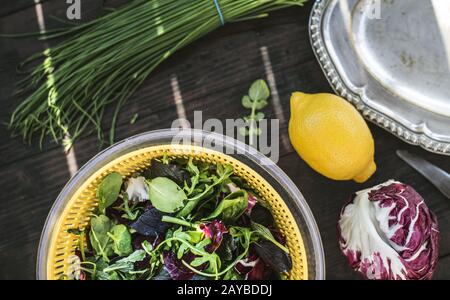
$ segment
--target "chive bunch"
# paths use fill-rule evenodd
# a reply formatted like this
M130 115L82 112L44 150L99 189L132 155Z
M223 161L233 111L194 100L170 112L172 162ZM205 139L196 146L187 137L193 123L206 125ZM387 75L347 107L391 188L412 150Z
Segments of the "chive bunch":
M20 135L30 144L36 135L41 143L48 135L57 143L63 143L68 149L74 140L86 131L96 131L100 141L106 141L101 123L106 110L110 105L114 109L109 135L110 144L114 141L114 133L119 112L125 102L158 65L178 50L222 25L214 0L134 0L118 9L93 21L44 35L46 39L70 35L70 37L58 45L32 56L27 62L39 59L39 63L30 74L19 83L19 91L28 97L16 108L11 117L9 127L15 135ZM296 5L302 5L305 0L219 0L218 5L226 23L263 17L270 11Z

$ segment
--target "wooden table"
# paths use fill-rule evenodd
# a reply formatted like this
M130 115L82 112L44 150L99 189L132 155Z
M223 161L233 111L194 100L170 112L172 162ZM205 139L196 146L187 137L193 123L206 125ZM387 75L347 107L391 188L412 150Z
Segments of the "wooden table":
M407 149L450 171L450 158L429 153L417 147L408 145L377 126L370 125L376 144L376 161L379 171L365 184L331 181L313 171L298 157L289 144L287 137L287 121L289 117L289 98L292 91L299 90L306 92L332 92L313 54L309 41L307 25L312 1L304 7L288 9L274 13L268 18L244 23L228 24L178 53L158 68L125 106L119 120L118 139L122 139L141 132L170 127L173 120L178 118L176 101L179 114L184 109L187 118L192 121L194 110L203 110L203 118L218 118L222 120L241 117L246 113L241 106L240 100L253 80L260 78L270 79L277 89L281 106L277 111L272 104L265 109L268 118L281 118L281 137L288 142L280 142L281 154L279 165L297 185L305 197L315 216L321 232L326 259L327 279L356 279L360 278L348 267L338 248L336 232L336 224L341 207L353 192L394 178L411 185L425 198L428 205L438 217L441 231L440 259L435 279L450 279L450 200L445 198L426 180L398 158L394 151L398 149ZM0 126L0 279L35 279L36 255L40 236L46 217L53 202L76 168L84 164L99 151L96 138L92 136L82 137L67 156L61 146L46 142L41 151L36 145L28 146L23 144L20 138L12 138L4 126ZM21 101L13 96L14 84L21 77L14 72L16 65L34 52L44 49L44 43L33 38L23 39L0 39L0 123L7 122L13 108ZM32 0L3 0L0 9L0 32L31 32L38 30L36 13L40 9L35 7ZM46 28L54 28L59 24L48 16L53 15L64 17L67 6L63 0L46 0L42 5ZM101 1L82 0L82 18L88 19L99 15ZM130 120L135 113L140 114L135 124L131 125ZM110 0L107 4L119 2Z

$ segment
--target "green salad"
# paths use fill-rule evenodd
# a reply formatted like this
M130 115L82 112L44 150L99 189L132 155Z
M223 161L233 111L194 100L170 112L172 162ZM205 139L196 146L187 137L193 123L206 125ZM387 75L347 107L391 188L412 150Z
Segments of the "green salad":
M76 235L79 241L75 254L68 258L69 268L64 277L68 279L83 280L197 280L205 279L240 280L284 279L293 265L283 235L275 228L273 216L267 206L244 180L234 174L232 167L225 165L206 163L189 159L171 159L164 157L159 160L154 159L148 168L124 180L122 174L115 172L108 174L99 185L97 191L98 207L92 216L89 226L83 229L70 229L69 233Z

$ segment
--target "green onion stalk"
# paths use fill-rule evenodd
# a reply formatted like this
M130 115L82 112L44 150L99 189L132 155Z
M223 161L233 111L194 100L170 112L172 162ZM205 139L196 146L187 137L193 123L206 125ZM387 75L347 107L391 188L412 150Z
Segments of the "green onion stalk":
M37 136L40 146L46 137L51 137L56 143L63 144L67 149L84 132L97 132L99 140L113 142L116 123L121 107L158 65L180 49L226 23L265 17L271 11L293 6L301 6L306 0L134 0L107 14L93 21L60 30L56 30L43 33L41 39L49 39L67 36L65 40L57 45L29 58L23 65L38 60L38 64L19 84L18 94L26 95L25 100L19 104L10 118L9 127L13 134L22 136L26 142L31 143ZM108 137L105 137L102 121L106 108L112 106L113 114Z

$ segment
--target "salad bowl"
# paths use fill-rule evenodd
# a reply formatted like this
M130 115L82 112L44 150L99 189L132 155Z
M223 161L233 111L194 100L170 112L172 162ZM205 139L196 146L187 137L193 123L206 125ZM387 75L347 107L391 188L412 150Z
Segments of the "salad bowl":
M164 129L141 134L122 141L106 149L94 157L76 173L63 189L53 205L44 227L39 246L37 264L37 279L61 279L70 266L69 257L74 254L79 238L70 231L76 229L82 229L88 226L91 217L98 205L96 193L99 184L106 175L112 172L118 172L126 177L149 166L151 160L165 156L176 158L192 158L201 162L232 165L235 174L245 180L269 206L277 228L286 237L286 244L292 260L292 268L287 275L287 279L325 279L325 263L320 234L312 214L304 198L296 186L277 165L253 148L236 140L219 134L196 130L184 130Z

